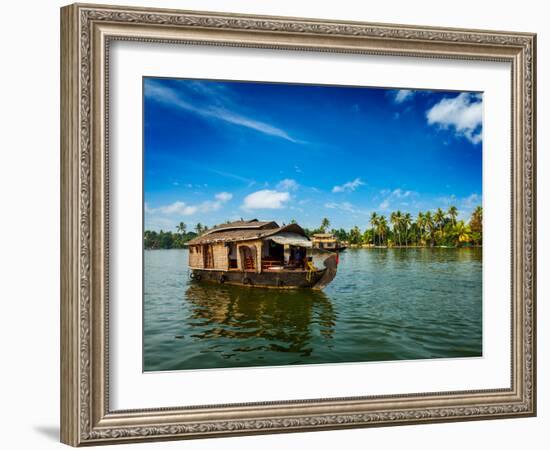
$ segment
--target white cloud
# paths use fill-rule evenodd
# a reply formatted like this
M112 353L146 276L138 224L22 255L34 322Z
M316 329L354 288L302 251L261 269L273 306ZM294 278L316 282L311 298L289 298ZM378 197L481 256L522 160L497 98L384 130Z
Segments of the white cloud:
M297 182L293 179L282 179L277 185L277 189L284 191L290 190L294 190L298 189L299 186Z
M428 110L426 114L428 124L433 125L438 125L444 128L453 128L458 136L463 136L471 142L476 144L482 141L482 133L481 129L483 110L481 98L479 94L460 93L459 95L453 98L445 98Z
M336 209L348 212L355 213L359 211L351 204L352 203L346 202L338 203L334 202L330 202L323 205L327 208L332 209Z
M354 191L360 186L366 184L359 178L357 178L352 181L345 183L342 185L338 186L334 186L332 190L333 193L349 192Z
M191 102L184 98L182 90L177 90L166 86L152 80L148 80L145 85L145 96L159 102L185 110L206 118L211 118L226 122L235 125L251 129L264 134L284 139L294 143L301 142L291 136L285 131L270 124L253 119L237 113L229 109L229 105L217 106L212 106L212 95L208 95L208 89L201 88L197 90L195 84L192 89L205 95L207 97L201 102ZM217 98L217 103L221 100Z
M257 191L245 197L242 207L244 209L278 209L283 208L290 198L290 194L287 192L281 192L267 189L258 191Z
M408 206L411 198L418 196L417 192L409 190L404 190L400 188L392 189L384 189L379 192L384 197L380 205L379 204L379 209L384 210L389 210L396 202L400 202L398 204L402 206Z
M406 89L402 89L397 91L394 98L394 102L398 104L400 104L410 99L414 96L414 91Z
M392 195L397 198L406 198L412 195L414 193L410 190L404 191L399 188L398 188L393 191L392 190Z
M176 228L178 221L177 219L173 219L164 217L152 216L154 217L146 216L145 219L145 229L152 230L172 230Z
M477 193L473 193L465 197L458 197L454 194L447 196L440 197L436 199L442 206L443 208L447 208L452 205L456 206L459 211L459 219L468 220L475 207L476 207L482 204L482 195Z
M233 196L232 194L225 192L221 192L215 195L215 201L209 200L194 205L181 201L176 201L170 204L160 206L156 208L150 208L146 202L144 208L146 214L156 214L174 216L191 216L198 212L204 213L219 210L225 202L229 201Z
M216 193L215 198L218 200L222 202L225 202L230 200L234 197L233 196L231 193L225 192L221 192L217 194Z
M466 208L473 208L477 206L481 203L481 196L475 193L474 193L464 199L463 200L462 205Z
M181 201L177 201L171 204L162 206L156 208L149 211L152 212L157 212L166 215L192 215L199 209L195 206L189 205Z

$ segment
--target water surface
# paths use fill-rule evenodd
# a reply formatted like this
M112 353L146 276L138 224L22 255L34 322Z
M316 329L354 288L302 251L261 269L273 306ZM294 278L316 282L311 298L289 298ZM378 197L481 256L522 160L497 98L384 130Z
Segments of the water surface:
M171 370L371 361L482 356L482 249L427 249L367 249L347 250L341 254L337 277L324 291L261 289L191 282L188 277L187 250L145 250L144 258L144 370Z

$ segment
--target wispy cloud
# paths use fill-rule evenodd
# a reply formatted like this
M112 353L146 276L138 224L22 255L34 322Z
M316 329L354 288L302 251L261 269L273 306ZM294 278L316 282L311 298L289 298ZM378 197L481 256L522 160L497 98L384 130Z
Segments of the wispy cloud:
M176 219L172 218L156 216L145 216L145 229L154 230L171 230L175 229L178 222Z
M196 204L192 204L182 201L176 201L170 204L159 206L155 208L151 208L146 202L144 208L146 214L162 215L167 216L190 216L199 213L205 213L219 210L223 205L233 197L232 194L225 192L221 192L215 195L214 200L209 200Z
M471 193L470 195L463 197L458 197L454 194L447 196L439 197L435 200L440 204L442 208L447 208L452 205L457 207L459 211L459 218L466 220L471 214L476 207L482 204L482 198L481 194L477 193Z
M208 167L202 167L201 165L201 168L207 171L223 177L226 178L233 179L247 184L250 186L256 184L256 181L250 178L244 177L240 175L233 173L219 170Z
M481 94L461 93L455 97L443 99L426 112L426 117L429 125L437 125L444 129L453 128L457 136L463 136L474 144L481 142L482 138L482 119L483 111Z
M414 192L409 190L403 190L399 188L398 188L391 191L391 195L394 197L399 198L405 198L409 197L414 194Z
M266 189L264 190L257 191L245 197L243 204L241 208L246 210L257 209L282 209L290 199L290 195L289 192L283 192Z
M189 205L182 201L177 201L170 204L161 206L155 209L150 210L151 213L160 213L166 215L185 215L183 216L191 215L197 212L199 208L197 206ZM207 209L206 207L202 209Z
M293 191L298 189L299 185L296 181L296 180L287 178L280 181L277 185L277 189L281 190L282 191L289 191L287 190Z
M273 125L246 116L231 109L234 105L223 104L218 96L214 101L210 101L210 97L217 97L211 95L212 91L202 83L195 82L191 85L194 91L205 97L202 102L193 102L184 94L184 90L172 88L153 80L146 80L145 87L145 96L152 100L196 114L204 118L215 119L238 126L250 129L263 134L283 139L295 143L303 143L289 135L286 131Z
M398 104L400 104L413 98L414 94L415 94L414 91L406 89L402 89L395 91L394 102Z
M325 208L331 209L335 209L347 212L354 213L361 212L353 206L350 202L329 202L324 204Z
M232 199L233 197L234 196L230 193L226 192L221 192L215 195L216 200L218 200L222 202L226 202Z
M332 192L335 193L350 192L354 191L360 186L365 184L360 178L356 178L352 181L347 182L342 185L338 185L333 187Z
M379 209L384 210L388 210L396 203L402 206L407 206L411 198L417 196L418 194L417 192L410 190L404 190L400 188L394 189L384 189L379 192L383 197L383 199L379 206Z
M464 207L469 208L473 208L477 206L481 203L481 196L478 194L474 193L463 199L462 203Z

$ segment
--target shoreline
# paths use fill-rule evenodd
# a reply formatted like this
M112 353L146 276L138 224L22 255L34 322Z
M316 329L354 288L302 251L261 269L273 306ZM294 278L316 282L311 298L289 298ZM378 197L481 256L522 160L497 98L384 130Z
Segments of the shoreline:
M458 246L447 246L435 245L433 246L421 245L397 246L399 245L390 246L356 245L352 244L347 247L349 249L410 249L425 249L423 248L430 249L434 248L451 249L465 249L482 248L482 245Z
M476 245L459 247L447 246L375 246L351 245L346 248L346 250L361 250L384 249L481 249L484 247L481 245ZM144 252L146 250L188 250L188 247L181 248L143 248ZM312 250L321 253L334 253L327 250L314 249Z

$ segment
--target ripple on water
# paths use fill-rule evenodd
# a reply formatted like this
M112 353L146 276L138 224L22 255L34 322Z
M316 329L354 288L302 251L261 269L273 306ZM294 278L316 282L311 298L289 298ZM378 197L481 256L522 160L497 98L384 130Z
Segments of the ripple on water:
M187 250L144 251L144 370L170 370L230 367L305 364L480 356L482 347L482 270L480 249L359 249L342 252L336 278L323 292L307 290L283 291L190 283L188 276Z

